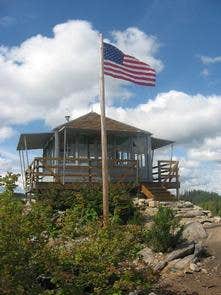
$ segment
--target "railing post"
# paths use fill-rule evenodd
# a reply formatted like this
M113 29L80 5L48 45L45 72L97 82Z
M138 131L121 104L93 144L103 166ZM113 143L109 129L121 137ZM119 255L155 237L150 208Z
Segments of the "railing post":
M90 184L92 180L91 169L91 159L89 159L88 162L89 167L88 168L89 178L89 182Z
M162 162L158 161L158 182L162 183L161 182L161 168L160 163Z

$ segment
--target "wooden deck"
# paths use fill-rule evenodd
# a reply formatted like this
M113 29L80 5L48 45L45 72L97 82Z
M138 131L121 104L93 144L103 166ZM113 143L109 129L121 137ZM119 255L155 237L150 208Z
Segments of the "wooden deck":
M25 176L26 187L26 191L30 192L34 190L46 188L50 187L51 185L59 187L63 186L66 189L72 189L77 186L81 183L97 183L101 182L101 160L90 159L86 158L66 158L65 160L62 158L55 158L37 157L33 161L26 171ZM133 182L138 181L137 164L137 160L122 160L110 159L108 164L109 168L109 182Z
M101 160L82 158L57 158L37 157L33 161L26 171L25 176L26 188L26 192L40 191L51 188L76 190L83 183L88 185L92 184L101 183ZM138 160L125 160L109 159L108 163L109 169L109 181L113 183L125 183L132 182L137 184L143 194L149 199L162 200L171 200L175 198L168 189L176 189L176 196L178 199L180 186L179 177L179 172L178 161L158 161L158 165L153 167L153 180L150 182L142 182L139 178Z

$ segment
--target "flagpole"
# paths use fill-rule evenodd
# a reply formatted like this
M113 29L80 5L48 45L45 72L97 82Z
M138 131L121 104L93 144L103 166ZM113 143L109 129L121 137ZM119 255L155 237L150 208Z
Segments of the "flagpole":
M101 120L101 138L102 160L102 180L103 202L103 225L106 226L108 225L109 217L109 206L108 193L109 189L108 176L108 167L107 146L107 140L106 127L105 106L105 89L104 72L103 51L103 36L104 35L100 34L100 98Z

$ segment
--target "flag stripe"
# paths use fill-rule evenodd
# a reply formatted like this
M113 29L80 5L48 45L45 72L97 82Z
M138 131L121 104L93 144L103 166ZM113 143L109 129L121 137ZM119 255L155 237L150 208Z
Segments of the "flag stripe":
M151 76L154 76L155 78L155 71L148 70L144 69L139 70L141 71L136 70L141 68L140 67L136 67L135 70L133 66L133 68L117 64L112 62L108 60L107 62L105 59L104 64L104 66L114 67L118 69L122 69L127 71L128 73L135 74L147 74Z
M104 68L105 72L114 72L118 74L122 74L128 76L128 77L136 79L137 78L141 79L145 79L149 81L155 81L155 77L152 78L149 74L142 73L136 74L138 75L134 74L134 75L127 73L127 71L122 70L118 70L114 68L108 67L105 66Z
M148 65L148 64L141 61L129 55L125 55L121 50L110 44L104 43L104 74L111 76L115 78L121 79L132 82L137 84L149 86L154 86L155 84L156 75L155 70Z
M155 83L153 82L148 82L144 80L142 81L143 80L139 80L141 81L133 79L126 77L121 76L123 75L117 75L113 73L107 72L109 73L103 72L106 74L115 78L122 79L127 81L132 82L136 84L147 86L155 86Z

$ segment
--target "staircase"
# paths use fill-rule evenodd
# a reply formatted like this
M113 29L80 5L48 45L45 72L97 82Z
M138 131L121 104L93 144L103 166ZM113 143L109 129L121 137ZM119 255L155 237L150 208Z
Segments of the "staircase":
M172 195L161 183L157 183L151 182L153 183L141 183L141 193L145 195L148 199L152 199L158 201L174 201L175 199L174 195Z

